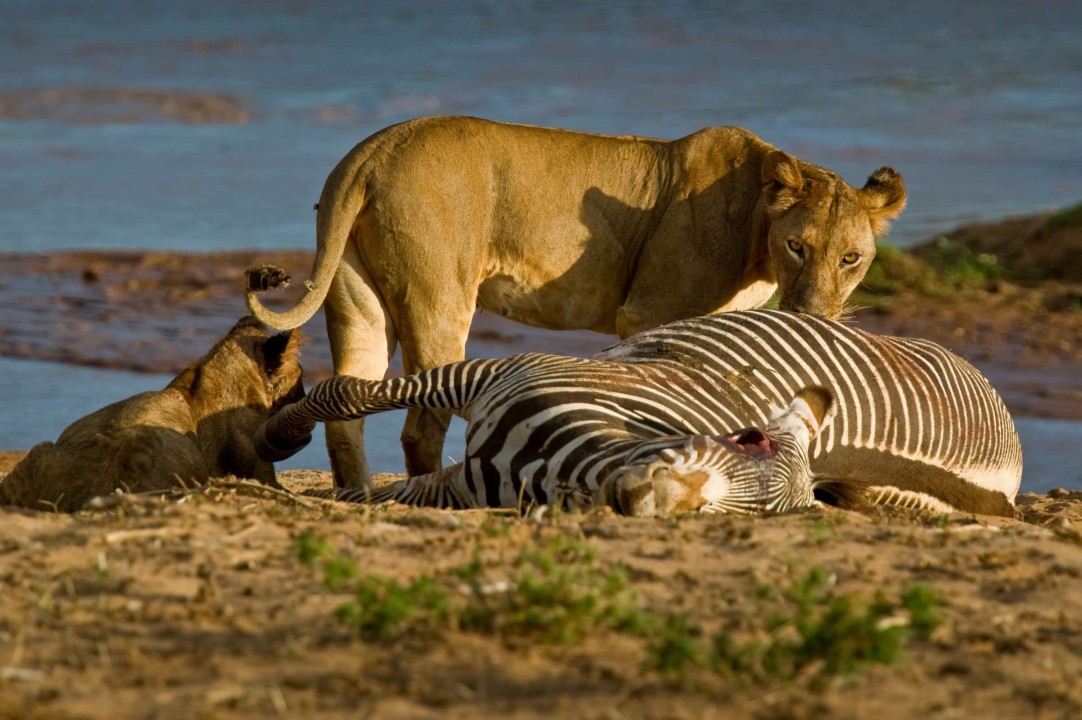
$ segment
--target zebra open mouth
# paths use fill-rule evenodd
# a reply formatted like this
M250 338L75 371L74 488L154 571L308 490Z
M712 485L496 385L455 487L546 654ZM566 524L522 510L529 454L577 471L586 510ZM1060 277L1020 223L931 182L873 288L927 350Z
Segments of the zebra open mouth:
M732 452L742 453L757 459L770 459L776 456L777 448L767 435L758 428L747 428L719 438L723 445Z

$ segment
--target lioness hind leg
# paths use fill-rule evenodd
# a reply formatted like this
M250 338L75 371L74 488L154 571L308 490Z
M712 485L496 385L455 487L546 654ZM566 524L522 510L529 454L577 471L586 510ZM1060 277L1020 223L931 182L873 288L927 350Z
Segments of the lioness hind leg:
M475 297L455 299L448 297L444 288L437 316L428 309L427 317L421 308L413 306L404 309L399 338L402 349L405 372L410 374L464 359L466 341L475 305ZM433 473L442 467L442 448L452 414L448 409L409 409L401 437L407 472L411 476ZM466 288L455 288L461 293Z
M385 376L396 341L394 328L374 286L352 243L346 250L333 281L324 307L335 374L378 380ZM372 487L372 481L364 450L364 419L358 420L329 422L325 424L326 444L336 487Z

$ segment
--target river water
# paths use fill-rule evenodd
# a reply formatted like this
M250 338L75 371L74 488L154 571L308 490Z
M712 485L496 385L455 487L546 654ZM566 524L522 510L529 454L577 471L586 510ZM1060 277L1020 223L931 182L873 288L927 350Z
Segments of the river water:
M909 189L909 207L895 224L891 242L909 245L968 221L1061 207L1082 200L1082 4L1066 2L749 2L383 1L351 3L288 0L151 3L135 0L6 0L0 4L0 252L106 248L218 249L312 247L314 202L331 167L356 141L389 124L422 114L461 114L602 132L677 137L711 124L744 125L781 148L837 171L855 185L886 163L902 171ZM0 382L0 446L17 447L52 436L67 422L109 401L161 384L158 377L7 361ZM1082 442L1079 422L1021 421L1026 452L1072 467L1067 454ZM171 122L169 98L178 93L226 95L230 110L216 123ZM396 456L373 463L379 469L398 469L402 461ZM1054 484L1082 486L1069 472ZM380 421L394 438L398 422Z

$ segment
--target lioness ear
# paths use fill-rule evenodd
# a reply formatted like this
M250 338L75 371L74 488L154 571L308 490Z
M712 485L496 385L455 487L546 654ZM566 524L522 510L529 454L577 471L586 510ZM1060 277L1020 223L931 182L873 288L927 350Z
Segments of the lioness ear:
M898 216L906 205L907 196L904 182L901 175L891 167L882 167L872 174L861 191L864 206L868 213L872 226L873 233L877 236L885 235L889 227L889 221Z
M805 188L805 181L797 162L793 157L780 150L774 150L764 158L761 168L761 177L767 210L772 217L776 217L787 210L800 199Z

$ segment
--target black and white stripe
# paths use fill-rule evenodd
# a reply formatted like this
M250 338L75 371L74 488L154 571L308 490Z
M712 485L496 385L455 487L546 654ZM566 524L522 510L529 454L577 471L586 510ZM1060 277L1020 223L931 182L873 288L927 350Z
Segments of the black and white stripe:
M820 479L859 481L929 496L950 505L988 510L1001 503L999 495L1012 502L1021 480L1022 453L1012 419L998 394L975 368L941 346L925 340L872 335L848 326L806 315L761 310L708 316L679 321L639 334L599 354L598 358L624 362L697 368L720 381L738 375L742 398L759 409L740 419L751 425L762 420L766 403L779 403L794 388L816 383L835 391L837 412L833 422L813 441L812 472ZM883 492L881 502L890 502L898 493Z
M530 354L499 360L469 360L400 379L378 382L338 376L315 386L307 398L276 415L263 430L270 445L284 446L309 432L314 421L354 418L394 407L449 407L468 420L466 459L460 466L411 480L364 498L424 500L439 492L442 506L515 506L526 500L544 504L560 497L596 496L603 481L648 441L683 443L690 436L719 436L744 427L763 426L804 387L823 386L835 395L836 415L811 445L811 470L822 486L870 485L881 502L1008 514L1021 476L1021 450L1011 419L999 396L972 366L938 345L920 340L882 337L811 316L775 311L747 311L683 320L634 336L590 359Z

